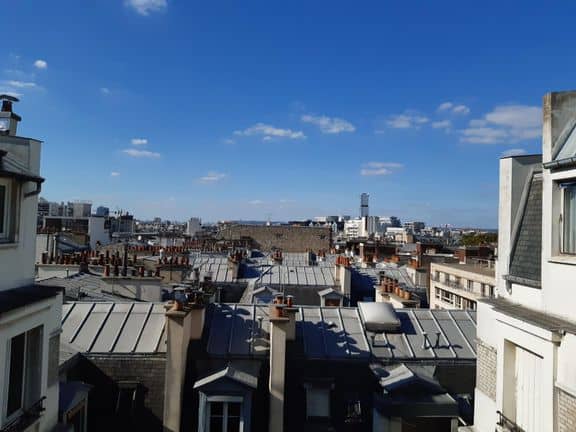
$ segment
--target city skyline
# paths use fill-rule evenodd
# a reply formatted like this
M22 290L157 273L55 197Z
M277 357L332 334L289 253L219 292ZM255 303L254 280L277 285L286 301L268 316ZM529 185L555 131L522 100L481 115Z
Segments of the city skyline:
M431 225L447 224L491 228L497 227L498 159L506 154L540 153L541 95L551 88L571 88L570 67L548 71L541 59L565 58L571 39L561 37L573 5L560 12L534 5L523 5L522 15L514 6L498 4L499 16L492 15L490 2L471 7L451 2L435 6L383 5L351 10L342 3L332 3L330 8L298 1L281 7L263 2L240 7L157 0L115 1L87 6L65 0L66 15L43 3L11 3L4 10L14 18L4 24L5 34L17 35L0 56L0 91L18 94L24 103L14 105L23 118L19 133L45 140L41 174L47 178L42 195L49 200L89 199L98 205L125 209L146 220L157 216L175 221L197 215L208 222L224 219L291 220L331 214L357 215L360 192L370 193L372 214L424 220ZM26 33L16 27L25 19L29 27ZM507 68L494 67L505 60Z

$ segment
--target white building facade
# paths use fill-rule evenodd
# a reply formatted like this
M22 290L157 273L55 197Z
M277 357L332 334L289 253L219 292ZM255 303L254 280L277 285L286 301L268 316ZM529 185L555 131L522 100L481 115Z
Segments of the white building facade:
M17 125L21 118L12 112L12 103L17 99L7 96L0 96L3 103L0 117L0 430L26 430L51 431L58 421L58 361L62 295L59 291L34 285L34 267L36 240L36 222L38 195L43 179L39 177L41 141L17 136Z
M477 306L477 301L482 298L493 298L495 295L495 274L494 269L479 265L467 264L431 263L430 274L430 296L429 301L431 309L467 309L476 310Z
M475 395L475 431L509 430L566 432L576 430L576 368L573 360L576 354L576 318L574 314L576 271L575 243L576 233L576 158L576 92L550 93L544 97L543 156L524 156L505 158L500 161L499 258L497 269L497 299L478 303L477 381Z

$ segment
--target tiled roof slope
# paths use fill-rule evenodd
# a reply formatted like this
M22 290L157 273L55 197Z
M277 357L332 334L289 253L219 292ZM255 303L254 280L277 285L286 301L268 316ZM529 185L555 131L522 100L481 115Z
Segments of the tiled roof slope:
M542 237L542 178L541 174L535 174L532 179L518 233L516 243L513 249L511 258L509 274L514 277L534 281L540 284L541 278L541 259Z

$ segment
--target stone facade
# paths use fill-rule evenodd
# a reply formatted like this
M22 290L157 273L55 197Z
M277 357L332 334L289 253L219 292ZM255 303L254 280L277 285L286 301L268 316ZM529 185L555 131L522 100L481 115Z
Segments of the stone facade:
M477 371L476 384L477 388L494 401L496 400L496 385L497 353L496 349L484 343L480 340L477 340Z
M254 247L266 251L276 248L280 249L285 252L300 252L326 250L331 247L331 229L327 227L290 226L286 225L276 226L272 226L244 225L234 224L222 228L220 232L221 238L227 240L237 240L245 238L251 239Z
M557 403L558 405L557 410L558 432L570 432L576 430L576 398L570 394L557 387Z

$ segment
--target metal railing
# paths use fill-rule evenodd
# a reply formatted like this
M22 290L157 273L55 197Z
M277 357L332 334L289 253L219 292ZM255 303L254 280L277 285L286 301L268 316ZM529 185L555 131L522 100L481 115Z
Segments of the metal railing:
M525 432L524 430L513 421L505 416L501 411L497 411L498 419L497 425L501 427L503 431L512 432Z
M23 431L35 422L41 415L45 409L44 404L45 397L42 398L20 413L17 417L13 419L1 428L0 432L19 432Z

